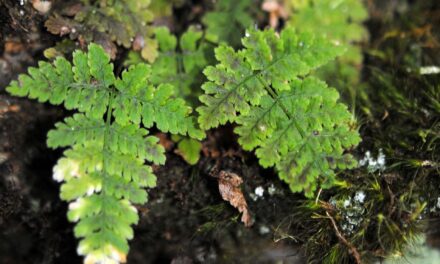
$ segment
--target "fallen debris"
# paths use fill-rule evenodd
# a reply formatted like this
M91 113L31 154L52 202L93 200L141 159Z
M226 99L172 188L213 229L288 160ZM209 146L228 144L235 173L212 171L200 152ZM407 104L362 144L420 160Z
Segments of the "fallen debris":
M240 188L240 186L243 182L242 178L236 174L231 172L227 172L222 170L218 174L217 179L218 177L219 190L223 200L228 201L233 206L238 209L239 212L242 213L241 221L244 223L246 227L250 227L253 223L252 218L249 212L247 203L243 194Z

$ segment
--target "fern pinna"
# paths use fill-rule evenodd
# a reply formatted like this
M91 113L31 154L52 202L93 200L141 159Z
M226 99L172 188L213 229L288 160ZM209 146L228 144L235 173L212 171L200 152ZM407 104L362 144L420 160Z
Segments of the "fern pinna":
M152 76L151 81L153 84L170 83L176 88L179 96L186 99L191 104L195 106L200 88L199 88L203 81L202 69L209 63L205 55L208 51L207 45L203 43L203 32L192 26L178 38L172 34L167 27L157 27L154 32L158 43L159 53L157 58L152 65Z
M305 33L297 34L292 29L285 29L279 36L272 30L261 31L253 30L248 32L246 37L242 39L244 49L237 51L226 45L218 47L214 52L219 63L215 67L209 66L203 71L209 80L202 87L205 92L199 99L205 104L198 108L200 125L205 130L228 122L237 122L236 132L239 136L239 143L247 150L256 149L256 154L263 167L275 166L281 178L289 184L291 190L295 192L304 191L306 195L311 196L319 185L324 188L335 184L335 168L351 168L356 164L355 159L344 150L357 145L360 140L358 133L352 126L353 119L344 104L338 102L339 93L321 81L309 75L310 72L342 53L344 49L325 40Z
M12 94L18 96L26 96L56 105L63 103L67 109L76 109L80 112L56 124L56 128L49 132L47 143L52 148L69 147L54 168L54 179L63 183L61 187L61 198L70 202L68 216L70 221L76 222L75 235L81 239L78 249L79 254L86 256L85 263L111 263L124 262L128 251L127 240L133 237L132 225L138 221L137 209L132 204L144 204L147 200L146 187L155 187L156 180L151 167L144 163L165 164L164 148L158 144L158 138L149 135L148 128L154 125L162 131L191 136L200 140L204 134L193 126L194 122L189 116L191 110L182 99L173 99L173 86L165 84L155 87L149 83L150 67L145 64L134 65L122 73L122 78L116 78L109 58L101 46L90 44L87 53L76 51L73 55L73 64L59 56L54 63L40 62L38 68L29 68L29 75L20 75L18 81L13 81L7 89Z

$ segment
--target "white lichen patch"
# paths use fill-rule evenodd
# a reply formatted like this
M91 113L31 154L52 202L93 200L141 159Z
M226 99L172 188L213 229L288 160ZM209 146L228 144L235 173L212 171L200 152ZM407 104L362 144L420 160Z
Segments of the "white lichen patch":
M362 204L363 203L364 203L366 196L364 192L362 191L357 191L355 194L354 200L357 202Z
M438 74L440 73L440 67L436 66L424 66L419 68L419 72L421 75L425 75Z
M259 228L259 232L262 236L263 235L270 233L270 231L269 227L268 227L265 225L261 225Z
M264 191L264 188L262 186L258 186L255 190L255 192L254 190L256 196L261 197L263 197L265 189Z
M359 162L359 166L367 166L368 172L384 171L386 167L386 158L384 154L382 149L379 149L379 151L378 155L376 159L372 156L370 151L366 151L364 158L362 158Z
M365 209L364 206L367 196L365 192L359 189L354 195L346 197L343 199L330 198L329 203L336 207L340 214L342 218L340 221L340 226L342 230L345 234L350 235L357 231L362 224L364 220Z
M270 196L273 196L276 192L277 191L274 185L272 184L271 184L268 189L268 192Z
M346 208L350 206L351 204L351 197L349 197L349 198L343 201L343 207Z

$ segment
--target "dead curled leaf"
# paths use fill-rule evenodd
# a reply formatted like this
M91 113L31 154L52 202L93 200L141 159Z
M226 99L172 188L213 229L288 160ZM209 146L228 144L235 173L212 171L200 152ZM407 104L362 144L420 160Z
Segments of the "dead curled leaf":
M245 226L248 227L252 226L253 222L252 223L252 218L249 212L246 200L240 188L240 186L243 182L242 178L236 174L231 172L222 171L219 172L218 176L219 190L223 200L228 201L233 206L238 209L239 212L243 213L241 219Z

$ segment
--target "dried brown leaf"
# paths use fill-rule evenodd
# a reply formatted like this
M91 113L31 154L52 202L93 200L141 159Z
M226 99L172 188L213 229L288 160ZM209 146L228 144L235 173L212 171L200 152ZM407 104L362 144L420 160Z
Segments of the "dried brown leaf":
M7 53L14 53L12 54L18 53L24 50L25 48L25 46L19 41L11 40L7 40L4 47L4 51Z
M220 171L218 176L219 190L223 200L228 201L233 206L239 210L242 214L241 220L247 228L253 225L252 218L249 212L246 200L240 188L240 186L243 181L241 177L234 173L223 171Z
M169 138L166 133L156 133L155 136L159 138L159 144L163 146L164 147L166 151L170 151L174 146L174 142L170 139Z

